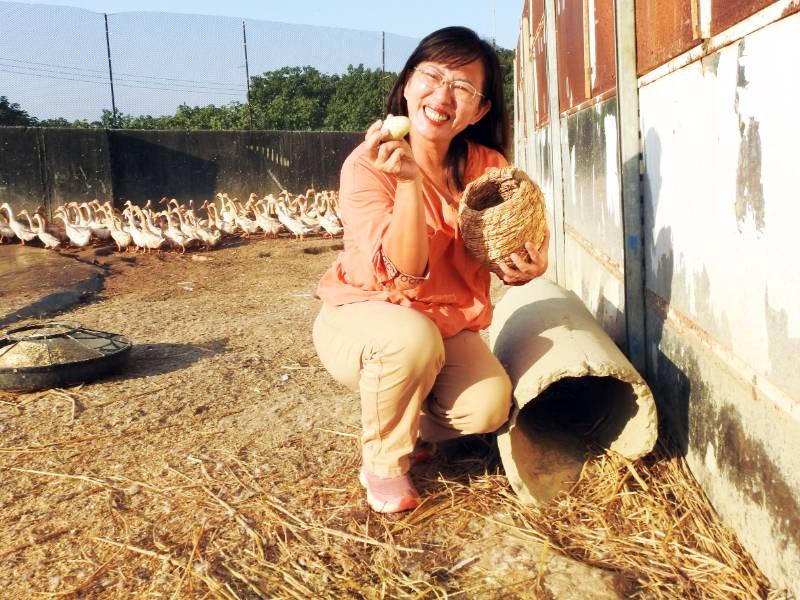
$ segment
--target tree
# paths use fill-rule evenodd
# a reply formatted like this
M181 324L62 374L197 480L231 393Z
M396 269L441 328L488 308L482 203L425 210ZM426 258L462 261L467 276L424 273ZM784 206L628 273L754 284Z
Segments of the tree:
M509 118L513 124L514 114L514 51L498 47L496 49L500 62L501 68L503 72L503 78L504 98Z
M22 109L18 103L11 103L6 96L0 96L0 126L35 126L37 122L36 118L30 116L26 111Z
M334 93L339 77L327 75L310 66L303 67L286 67L257 76L251 78L250 102L253 110L256 128L282 130L311 130L323 128L327 106Z
M191 107L185 103L179 106L173 119L172 128L187 129L202 129L225 130L245 129L248 125L247 105L235 101L223 106L208 105L204 107Z
M335 91L328 104L324 124L327 129L346 131L362 131L367 129L369 125L377 119L382 117L386 97L396 78L396 74L391 72L383 73L378 69L372 70L360 64L358 68L348 64L347 72L340 77L336 85Z

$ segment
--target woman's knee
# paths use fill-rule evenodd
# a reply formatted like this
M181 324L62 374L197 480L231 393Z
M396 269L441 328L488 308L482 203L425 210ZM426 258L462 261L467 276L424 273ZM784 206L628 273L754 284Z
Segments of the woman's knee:
M486 389L480 402L475 404L471 417L471 433L487 433L495 431L504 425L508 418L510 412L512 399L512 388L511 383L507 375L504 373L492 378L490 389Z
M427 370L433 367L437 373L441 370L445 359L445 352L442 337L436 325L429 318L409 308L414 313L407 315L396 327L392 327L391 339L384 349L385 353L394 356L410 370L415 371Z

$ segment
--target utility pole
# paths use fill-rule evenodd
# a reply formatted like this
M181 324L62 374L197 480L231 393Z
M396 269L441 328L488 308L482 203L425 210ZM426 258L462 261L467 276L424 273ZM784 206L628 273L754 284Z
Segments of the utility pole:
M385 79L385 32L381 30L381 68L380 81L379 114L383 117L385 101L384 83Z
M496 5L496 1L492 0L492 46L496 51L496 11L495 13Z
M107 54L109 75L112 107L112 126L116 126L117 122L117 111L115 101L111 55L110 44L108 21L107 14L104 13Z
M249 121L250 129L253 129L253 119L250 95L250 89L249 66L247 50L246 29L245 20L242 21L243 38L243 42L245 62L247 93L247 101Z

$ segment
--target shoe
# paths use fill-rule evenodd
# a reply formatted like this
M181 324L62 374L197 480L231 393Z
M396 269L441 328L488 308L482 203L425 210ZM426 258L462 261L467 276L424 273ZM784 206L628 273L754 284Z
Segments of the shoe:
M389 478L382 478L370 473L362 466L359 473L359 481L366 490L368 504L372 510L381 513L396 513L414 509L420 504L421 500L408 474Z
M437 447L435 442L426 442L418 438L413 449L409 456L409 458L413 464L429 463L434 457Z

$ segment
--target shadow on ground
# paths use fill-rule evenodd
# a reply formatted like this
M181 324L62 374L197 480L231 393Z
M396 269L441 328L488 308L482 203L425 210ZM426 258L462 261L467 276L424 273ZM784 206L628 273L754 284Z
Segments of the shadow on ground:
M212 356L226 350L229 338L222 338L203 344L184 344L162 343L134 345L129 359L112 379L122 381L147 376L155 376L185 369L205 357Z

